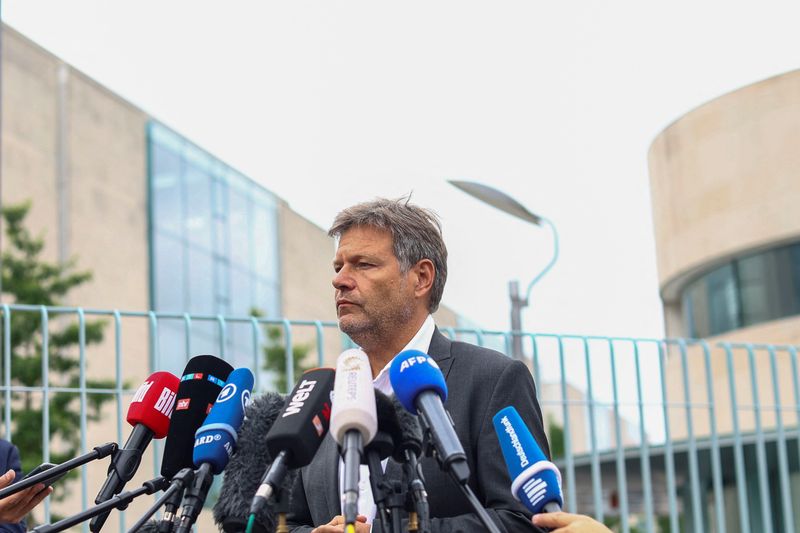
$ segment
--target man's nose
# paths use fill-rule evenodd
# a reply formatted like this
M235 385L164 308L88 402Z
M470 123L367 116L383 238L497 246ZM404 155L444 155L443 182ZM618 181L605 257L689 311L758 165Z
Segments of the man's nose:
M338 290L349 290L355 287L354 281L352 277L349 273L346 267L342 267L338 272L334 274L332 281L334 288Z

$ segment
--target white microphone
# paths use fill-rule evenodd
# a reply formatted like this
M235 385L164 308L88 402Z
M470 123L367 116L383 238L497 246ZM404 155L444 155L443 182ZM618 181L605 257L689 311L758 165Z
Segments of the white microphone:
M365 353L360 350L352 349L344 352L338 358L335 378L330 425L330 432L339 446L344 465L343 498L343 511L345 522L345 532L354 529L358 510L358 496L359 468L363 455L364 446L371 442L378 430L375 395L369 361Z

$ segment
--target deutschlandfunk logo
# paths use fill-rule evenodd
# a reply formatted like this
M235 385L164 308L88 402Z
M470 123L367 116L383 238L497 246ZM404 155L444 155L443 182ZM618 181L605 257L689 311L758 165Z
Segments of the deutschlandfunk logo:
M529 465L529 461L517 434L512 424L508 418L508 416L504 416L500 419L506 433L509 437L511 445L515 451L520 463L520 467L525 467Z

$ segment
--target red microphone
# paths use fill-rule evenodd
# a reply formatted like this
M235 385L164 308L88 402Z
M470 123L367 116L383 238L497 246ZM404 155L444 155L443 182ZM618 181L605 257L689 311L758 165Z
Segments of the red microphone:
M95 500L96 504L103 503L121 492L125 485L134 475L140 464L142 455L153 438L160 439L166 436L169 428L170 420L174 407L177 390L180 382L179 378L168 372L155 372L141 385L134 395L128 410L126 421L134 427L123 448L119 449L112 459L108 472L108 476ZM100 531L109 513L105 513L94 517L90 524L90 531L95 532Z

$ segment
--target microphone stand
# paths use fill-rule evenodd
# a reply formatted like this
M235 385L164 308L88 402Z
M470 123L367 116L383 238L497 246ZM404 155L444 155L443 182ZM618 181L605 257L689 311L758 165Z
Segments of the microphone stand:
M406 495L402 485L399 481L389 482L391 481L385 481L384 485L388 485L386 499L388 508L390 509L391 519L391 523L389 531L393 533L400 533L402 530L402 512L405 507Z
M427 494L417 460L417 458L408 448L405 452L406 460L403 465L404 471L404 476L407 481L408 488L407 509L409 513L409 532L430 533L430 522L429 505L427 499Z
M41 482L45 482L79 466L81 466L96 459L102 459L116 452L118 445L114 442L94 447L92 451L72 459L32 476L23 479L1 490L0 491L0 500L9 496L17 493Z
M380 456L372 450L368 450L366 455L368 467L370 473L369 477L374 501L377 507L377 516L381 523L382 531L388 533L392 531L389 525L388 513L385 502L386 496L384 489L384 479Z
M133 499L141 495L152 494L166 487L168 482L164 477L159 477L144 483L142 487L117 495L94 507L81 512L71 517L62 520L53 524L48 524L40 526L31 531L34 533L55 533L63 531L88 519L115 508L120 509L126 508Z
M193 481L194 475L194 471L190 468L184 468L173 476L170 486L145 513L134 525L127 533L136 533L158 509L177 492L180 500L184 487Z
M468 484L470 473L466 458L462 457L451 460L446 466L443 462L442 459L436 451L432 441L431 426L428 421L424 416L419 416L428 441L426 455L434 455L439 463L441 469L447 472L455 482L465 496L473 510L489 533L501 533L499 529L480 502Z

